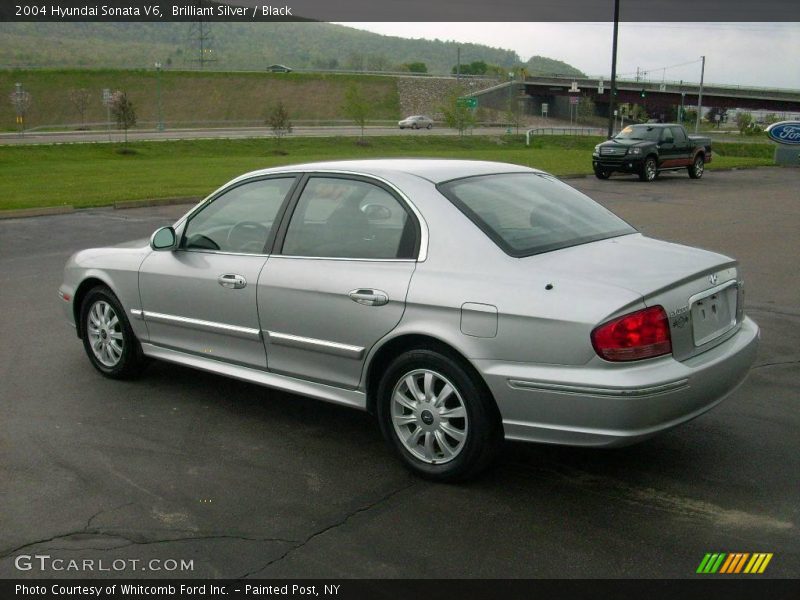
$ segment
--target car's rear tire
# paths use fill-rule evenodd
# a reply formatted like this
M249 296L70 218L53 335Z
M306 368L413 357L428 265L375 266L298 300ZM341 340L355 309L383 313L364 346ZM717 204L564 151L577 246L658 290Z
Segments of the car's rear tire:
M611 172L607 170L600 168L595 168L594 173L597 178L602 180L606 180L610 178L611 174Z
M650 182L656 179L658 172L656 159L652 156L646 158L642 165L641 169L638 174L641 181Z
M112 291L107 286L97 286L89 291L82 300L80 312L80 324L84 347L91 364L104 376L115 379L125 379L138 376L146 362L139 343L131 327L124 309Z
M699 179L703 176L704 172L704 157L702 154L698 154L695 158L692 165L687 168L688 172L690 178L695 179Z
M453 481L464 480L475 476L490 464L502 445L502 424L494 401L485 385L476 374L454 357L429 349L416 349L404 353L391 362L379 384L377 394L377 413L382 433L390 446L408 468L422 477L440 481Z
M429 130L432 129L432 124L428 124L426 128Z

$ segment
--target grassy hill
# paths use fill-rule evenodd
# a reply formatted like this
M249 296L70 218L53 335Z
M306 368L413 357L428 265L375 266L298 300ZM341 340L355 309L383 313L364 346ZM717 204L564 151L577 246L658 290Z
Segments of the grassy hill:
M345 90L354 83L370 101L369 120L397 119L400 112L396 78L387 76L297 73L164 71L161 75L162 114L167 127L226 123L230 125L262 125L268 109L279 100L286 104L293 120L327 121L342 118ZM14 70L0 71L0 90L13 90L16 82L22 83L33 99L25 121L27 128L61 124L80 124L80 115L70 99L70 90L84 88L91 94L85 117L85 123L106 122L106 111L102 101L102 88L126 91L135 107L139 126L154 126L157 119L158 77L154 70L66 70ZM2 101L0 105L0 129L15 130L15 113L11 102Z
M210 25L210 46L214 60L210 69L261 70L269 64L278 63L300 68L383 71L400 69L403 63L424 62L431 73L447 74L456 62L457 48L461 47L461 59L464 64L479 60L504 67L512 67L524 64L515 51L481 45L437 40L409 39L383 35L329 23L309 22L286 23L214 23ZM190 23L0 23L0 67L95 68L149 68L156 60L174 68L197 67L197 27ZM526 65L532 73L552 73L579 74L578 70L560 61L536 56Z

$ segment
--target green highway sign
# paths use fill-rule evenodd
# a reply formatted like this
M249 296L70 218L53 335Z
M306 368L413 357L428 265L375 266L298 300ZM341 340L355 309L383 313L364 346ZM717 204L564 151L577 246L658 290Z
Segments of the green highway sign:
M477 108L478 104L477 98L471 97L460 97L457 101L457 106L464 107L472 109Z

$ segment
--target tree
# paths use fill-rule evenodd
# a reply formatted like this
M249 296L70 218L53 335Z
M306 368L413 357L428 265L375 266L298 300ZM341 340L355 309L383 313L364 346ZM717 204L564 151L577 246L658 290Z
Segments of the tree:
M269 111L266 119L266 123L271 129L277 141L279 147L282 137L292 131L292 126L289 113L282 101L278 101Z
M467 129L474 126L475 122L475 117L471 109L467 107L465 102L460 101L460 96L458 91L454 91L447 99L445 105L441 107L445 122L449 127L457 130L462 138Z
M364 96L360 87L352 82L345 92L345 99L342 108L345 115L361 128L361 139L363 142L366 119L369 113L370 107L368 100Z
M711 107L707 113L705 117L707 121L713 125L716 125L718 129L720 124L727 121L727 109L719 107ZM719 119L717 119L717 115L719 115Z
M780 117L774 113L769 113L764 116L764 122L766 125L770 125L780 121Z
M746 134L748 130L752 127L753 121L752 114L748 112L741 111L737 112L735 120L737 127L742 135Z
M422 62L412 62L410 63L406 63L402 65L404 69L412 73L427 73L428 69L426 63Z
M25 117L31 105L32 97L30 93L24 90L21 86L17 86L16 90L10 94L9 98L15 110L16 114L17 124L21 130L24 130L24 123Z
M91 96L91 94L89 90L85 88L78 88L74 89L70 89L68 93L69 100L74 106L80 117L81 126L85 125L85 114L89 104Z
M110 110L112 115L116 121L118 129L123 129L125 136L124 140L126 145L128 141L127 133L129 128L136 125L137 119L134 107L127 95L125 91L117 91L112 94L109 105Z
M364 69L365 59L364 55L356 52L353 52L348 56L346 64L347 69L353 71L363 71Z
M460 73L464 75L485 75L490 68L485 61L480 60L465 64L460 65ZM458 71L458 65L452 67L451 73L455 75Z
M696 122L697 114L696 109L688 108L684 108L682 115L682 121L686 123L692 124Z
M595 115L595 103L590 96L581 96L576 110L578 121L585 122Z
M648 119L648 115L644 107L638 104L631 105L628 116L630 120L636 122L646 122Z
M388 70L390 62L385 55L381 54L375 55L368 55L367 60L367 64L368 70L380 72Z

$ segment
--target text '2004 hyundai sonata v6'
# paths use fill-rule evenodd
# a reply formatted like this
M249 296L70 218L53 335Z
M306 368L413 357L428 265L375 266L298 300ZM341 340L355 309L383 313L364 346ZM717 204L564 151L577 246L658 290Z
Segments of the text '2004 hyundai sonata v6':
M149 241L81 251L69 259L60 293L67 318L75 325L92 365L106 377L121 378L138 374L146 356L370 411L376 415L386 440L406 465L426 477L444 480L465 479L488 465L504 439L587 446L613 446L636 442L687 421L712 408L741 383L755 358L759 329L743 312L743 283L735 260L715 253L648 238L591 199L546 173L509 164L450 160L373 160L308 164L251 172L224 185L173 225L156 231Z

